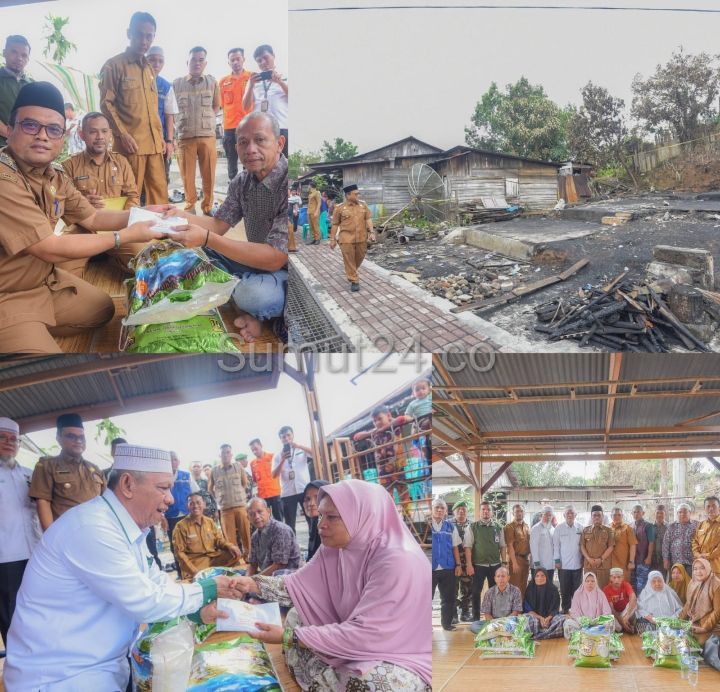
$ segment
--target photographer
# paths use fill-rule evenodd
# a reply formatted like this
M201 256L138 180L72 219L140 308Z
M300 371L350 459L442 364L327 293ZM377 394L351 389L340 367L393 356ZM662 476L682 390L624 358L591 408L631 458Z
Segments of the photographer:
M284 521L294 532L298 506L302 507L304 490L310 479L308 460L312 458L312 450L295 442L293 430L290 426L283 426L279 431L278 435L283 445L282 451L276 454L273 460L272 471L272 478L280 478Z
M275 53L270 45L264 44L255 49L253 56L257 65L261 71L252 75L247 84L242 105L246 112L259 111L273 115L278 121L281 135L285 137L285 142L283 153L287 158L288 154L288 86L287 78L275 70Z

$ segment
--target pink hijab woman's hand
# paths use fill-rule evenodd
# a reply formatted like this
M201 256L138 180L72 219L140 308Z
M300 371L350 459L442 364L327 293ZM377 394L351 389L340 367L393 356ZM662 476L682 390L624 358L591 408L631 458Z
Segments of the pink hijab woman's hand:
M283 644L284 627L278 625L274 625L262 622L256 622L255 625L258 631L257 633L249 632L250 636L266 644Z

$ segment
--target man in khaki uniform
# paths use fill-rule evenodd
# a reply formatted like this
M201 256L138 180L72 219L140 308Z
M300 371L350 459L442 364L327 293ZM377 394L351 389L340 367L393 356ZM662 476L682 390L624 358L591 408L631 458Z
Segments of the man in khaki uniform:
M320 243L320 233L319 222L321 211L321 195L315 182L309 182L309 193L308 200L307 215L313 239L311 244L316 245Z
M591 526L583 528L580 544L581 552L584 558L584 570L594 572L600 589L604 588L609 582L609 571L611 567L611 557L615 543L614 533L612 529L603 525L603 508L599 505L593 505L591 509Z
M707 519L699 523L691 544L694 558L703 557L710 562L713 573L720 578L720 499L716 496L705 497L704 505L707 515Z
M71 157L63 162L63 167L75 186L97 210L106 207L106 200L124 201L123 209L139 206L139 197L133 173L128 162L124 157L109 150L111 135L109 123L102 113L92 112L84 116L79 137L87 144L85 150ZM128 267L128 262L145 247L145 243L126 243L116 250L112 249L107 253L125 273L131 273ZM74 261L61 263L57 266L82 278L88 261L87 257ZM76 224L67 229L66 233L83 233L89 232L80 225Z
M96 255L127 242L144 242L164 235L150 230L151 221L126 229L129 211L96 210L76 189L60 165L53 162L62 149L65 129L64 102L60 91L48 82L34 82L24 86L18 95L9 119L8 147L0 150L0 352L57 353L62 352L52 336L71 335L104 325L113 317L114 307L109 295L83 280L55 267L54 263ZM90 231L112 231L112 233L55 235L54 231L61 218L67 224L80 223Z
M635 569L635 561L636 547L638 542L632 527L623 521L623 510L619 507L614 507L611 516L612 522L611 527L614 533L615 543L611 558L611 567L617 567L623 569L623 576L624 580L630 582L630 572Z
M113 149L127 157L133 171L138 190L145 193L145 204L165 204L168 199L168 194L163 155L166 149L158 107L158 94L155 73L145 56L152 44L155 36L156 22L150 14L136 11L132 16L127 34L130 44L124 52L108 60L102 68L99 86L102 112L109 119L114 139Z
M524 509L522 505L517 504L513 506L513 521L507 523L504 530L510 565L510 583L519 588L523 599L527 588L530 565L530 528L524 521Z
M367 249L367 240L375 241L372 222L372 215L367 205L359 199L358 186L353 184L343 188L346 197L345 202L336 206L333 214L330 235L330 246L333 250L336 244L340 244L347 278L351 284L351 291L356 292L360 290L359 278L357 270L364 259Z
M105 478L97 466L85 460L82 455L86 448L84 429L81 417L77 414L62 414L57 419L57 441L61 449L60 455L52 457L40 457L34 469L28 495L37 501L37 513L44 532L60 516L69 509L102 494L106 486Z
M250 526L246 507L247 503L246 488L248 484L247 475L239 462L233 462L232 447L226 444L221 446L221 465L213 467L209 481L209 492L214 495L219 509L221 526L226 540L242 547L243 559L248 560L250 549Z
M176 119L177 151L185 193L185 209L194 213L197 200L195 180L196 163L199 164L203 195L201 206L202 212L210 217L213 203L215 174L217 155L215 132L215 117L221 106L219 85L214 77L203 73L207 65L207 52L203 47L198 46L191 49L188 63L189 75L174 80L173 87L178 103L179 112Z
M183 518L175 527L172 538L174 553L178 562L178 566L183 579L191 579L200 571L209 567L235 565L241 557L241 551L237 546L224 539L222 535L212 519L204 515L206 504L201 494L193 492L188 498L188 505L189 515Z

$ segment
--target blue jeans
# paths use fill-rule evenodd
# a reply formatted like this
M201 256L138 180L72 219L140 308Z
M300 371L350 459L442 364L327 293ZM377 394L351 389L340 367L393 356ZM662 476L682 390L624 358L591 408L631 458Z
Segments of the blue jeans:
M211 249L205 249L206 254L215 265L239 278L240 282L233 291L232 300L238 309L251 315L260 320L266 320L281 316L284 310L288 279L288 269L283 269L273 272L264 271L244 265L234 261Z

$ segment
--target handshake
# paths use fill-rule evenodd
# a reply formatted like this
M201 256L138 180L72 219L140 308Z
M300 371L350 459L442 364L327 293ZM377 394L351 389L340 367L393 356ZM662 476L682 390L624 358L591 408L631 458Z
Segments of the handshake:
M214 580L216 584L218 598L227 598L237 600L241 600L250 593L256 593L260 590L256 581L250 577L239 576L235 577L217 576ZM203 607L200 612L202 621L206 624L214 624L218 618L223 619L228 617L228 614L223 611L218 610L216 601Z

